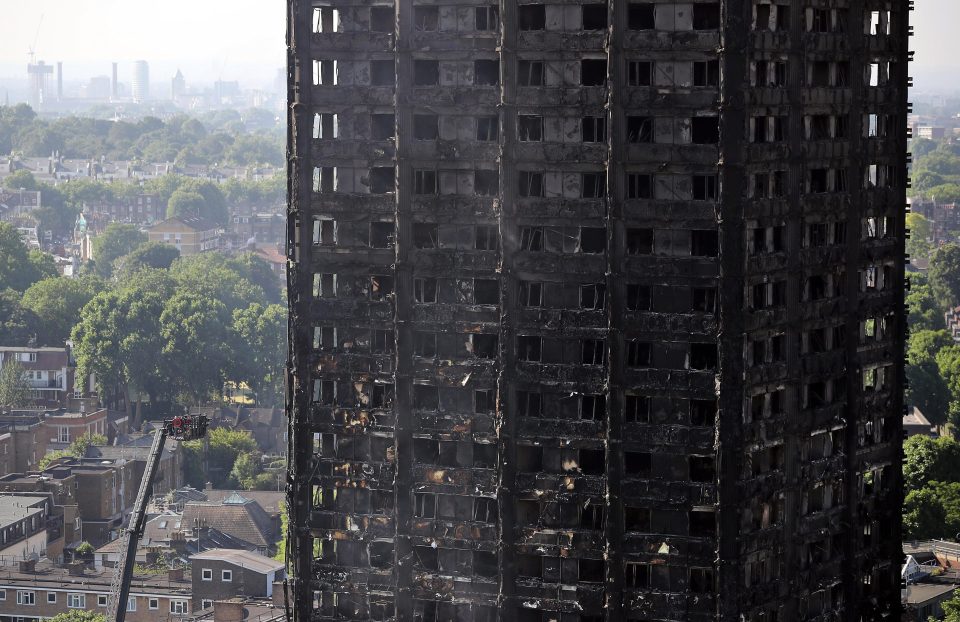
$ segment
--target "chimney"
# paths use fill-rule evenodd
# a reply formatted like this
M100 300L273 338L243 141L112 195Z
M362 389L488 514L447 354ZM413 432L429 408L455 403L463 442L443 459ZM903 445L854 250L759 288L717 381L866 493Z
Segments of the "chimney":
M86 569L86 565L82 562L74 562L67 565L68 573L71 576L83 576Z
M168 568L168 581L182 581L184 577L184 571L182 567L178 567L174 568Z
M285 609L286 605L286 600L284 586L284 581L274 581L272 587L272 605L278 608Z
M215 601L213 605L214 614L213 617L214 622L242 622L244 618L244 609L242 601L238 599L232 599L225 601Z
M26 573L31 573L35 572L36 563L36 559L30 559L26 560L20 560L18 563L18 568L19 572Z

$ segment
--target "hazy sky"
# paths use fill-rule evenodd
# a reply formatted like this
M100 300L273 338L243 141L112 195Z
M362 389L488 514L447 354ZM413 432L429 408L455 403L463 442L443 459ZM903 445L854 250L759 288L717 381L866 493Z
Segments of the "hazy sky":
M151 63L151 81L168 81L179 65L188 80L243 79L250 81L270 80L285 62L285 0L159 0L0 0L0 77L19 77L26 72L29 49L40 25L36 48L38 56L49 63L63 60L66 78L86 79L94 73L109 74L111 59L120 62L120 80L129 82L133 60L144 59Z
M167 81L179 65L189 80L238 79L269 81L284 62L285 0L152 0L0 0L0 77L21 77L25 72L28 51L43 15L36 51L46 62L65 61L65 76L86 79L94 73L109 74L109 60L121 61L121 80L129 81L131 61L142 58L151 62L152 80ZM911 43L917 57L912 69L917 89L960 88L960 38L955 30L960 18L960 3L956 0L919 0L912 15L916 34Z

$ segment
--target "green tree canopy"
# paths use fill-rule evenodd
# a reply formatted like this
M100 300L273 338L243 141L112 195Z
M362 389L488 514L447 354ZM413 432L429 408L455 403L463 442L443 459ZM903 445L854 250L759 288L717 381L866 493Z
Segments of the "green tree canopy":
M953 244L946 244L935 251L930 263L929 276L929 281L942 308L946 308L960 303L960 246Z
M208 443L208 451L207 462L210 473L209 481L217 488L227 486L234 466L239 456L246 454L257 454L259 450L255 441L250 435L242 431L223 428L216 428L209 431L206 440L187 441L182 444L186 452L189 466L191 461L195 466L187 472L187 479L195 486L203 483L203 474L200 466L202 462L203 446L204 442ZM194 478L199 478L199 483L196 479L190 480L190 475Z
M906 215L906 222L907 226L910 230L910 238L906 242L906 252L913 258L929 258L932 252L932 245L930 241L932 238L932 226L929 220L917 213L911 213Z
M233 330L244 347L238 348L235 360L235 379L244 381L255 392L257 404L276 405L282 402L283 380L286 361L286 333L287 313L285 308L279 305L264 306L258 303L253 303L247 308L233 311Z
M927 361L916 365L908 365L905 370L909 386L905 391L905 400L906 404L917 407L927 418L930 422L936 425L942 425L946 423L951 409L951 392L940 372L936 362Z
M176 259L180 258L180 251L174 247L160 242L146 242L138 247L132 252L114 261L114 271L117 277L121 279L125 278L144 268L161 269L168 269Z
M937 353L942 349L954 345L951 334L945 330L931 330L921 329L911 333L908 343L907 352L909 363L915 365L934 361Z
M906 302L910 309L908 322L912 330L939 330L945 328L943 313L936 298L933 287L925 275L913 272L910 276L911 287L906 296Z
M4 179L4 187L13 190L23 189L29 191L36 191L38 188L37 180L31 172L27 170L17 170Z
M171 196L167 208L167 217L206 217L207 208L206 199L200 193L178 188Z
M37 335L38 331L39 320L33 312L23 307L21 303L21 294L11 289L0 289L0 346L24 346Z
M94 259L96 264L98 274L106 279L113 274L114 262L119 258L132 252L147 241L147 236L132 224L110 223L104 232L95 238L93 244Z
M903 472L905 488L909 490L917 490L934 481L949 482L960 482L960 443L948 437L941 437L936 439L923 435L916 435L907 439L904 443L904 457Z
M200 296L192 292L179 290L167 300L160 316L160 336L163 342L162 352L171 373L169 378L179 393L191 399L194 404L198 404L206 398L222 389L232 351L232 340L228 330L228 315L225 306L218 300Z
M18 292L23 292L34 283L44 278L55 276L57 272L53 259L37 250L29 250L24 243L15 227L11 223L0 222L0 289L12 289Z
M246 490L252 490L256 488L257 480L257 476L261 474L262 470L260 456L257 452L240 454L235 461L230 473L230 481Z
M60 613L48 619L48 622L106 622L105 614L90 610L73 609L66 612ZM86 542L82 543L88 545L92 550L93 546ZM81 554L85 554L80 552L80 546L76 551Z
M927 488L911 491L905 496L903 511L903 521L904 537L908 539L934 539L944 537L949 533L948 521L945 507L937 491Z
M105 287L103 283L98 277L87 276L79 278L58 277L45 279L34 284L24 292L21 305L32 313L39 319L37 334L39 344L60 347L69 339L73 327L79 320L81 311L91 299Z
M0 368L0 407L16 408L26 405L29 393L29 387L24 374L24 368L17 362L12 360L5 363Z

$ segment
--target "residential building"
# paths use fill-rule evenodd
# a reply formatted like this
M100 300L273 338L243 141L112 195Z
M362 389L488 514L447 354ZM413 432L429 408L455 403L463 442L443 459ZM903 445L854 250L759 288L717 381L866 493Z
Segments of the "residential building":
M0 449L3 453L0 462L4 469L0 476L10 473L21 473L37 469L40 461L45 455L50 438L50 431L45 422L44 411L32 411L14 411L0 417L0 429L4 438L0 443Z
M107 408L98 408L85 412L71 412L60 410L46 413L44 421L50 433L48 447L52 449L62 449L82 437L98 435L107 436L109 425Z
M53 503L50 495L38 496L0 495L0 565L6 566L15 565L24 560L47 557L47 547L53 512ZM60 537L61 533L55 530L53 536Z
M906 436L922 435L936 438L938 435L937 427L932 424L916 406L911 406L908 412L903 419L903 428Z
M272 555L276 552L276 544L281 537L279 520L273 518L256 502L246 497L246 492L232 494L219 502L187 502L183 507L183 523L193 528L210 527L241 541L252 545L259 554Z
M134 102L141 103L149 99L150 91L150 83L149 64L143 60L139 60L134 63L132 86L132 93Z
M179 250L182 256L188 256L219 249L221 245L220 240L220 227L216 223L200 217L171 217L149 228L148 233L150 241L160 242L173 246Z
M194 554L213 549L236 549L255 552L256 546L232 537L218 530L184 523L181 514L168 511L148 518L136 554L137 563L144 564L150 563L150 555L163 556L169 559L185 559ZM101 546L94 552L94 562L97 568L106 567L114 567L125 552L122 539L115 539Z
M296 620L622 621L891 620L899 616L904 306L904 263L909 5L898 1L813 2L809 0L456 2L288 0L289 32L291 401L290 510L294 615Z
M83 383L79 386L75 386L75 371L76 365L69 348L14 346L1 346L0 351L0 369L6 362L14 361L22 367L30 390L30 399L38 407L50 407L67 406L72 398L81 396L84 390Z
M76 479L71 477L55 480L38 473L29 474L15 473L0 477L0 492L5 496L38 497L46 497L50 498L48 518L46 557L55 562L63 561L70 547L81 543L81 522L76 497Z
M94 215L106 217L111 222L141 224L147 224L158 223L166 218L166 206L157 195L147 194L139 194L131 197L121 197L114 200L86 204L84 211Z
M190 559L193 596L193 608L197 610L210 608L215 601L226 600L237 597L273 598L274 581L280 581L286 576L284 563L253 552L233 549L213 549L192 555Z
M89 571L81 564L64 567L41 561L32 563L26 562L14 568L5 568L0 577L0 622L35 622L74 610L82 610L106 613L114 570ZM130 622L179 622L192 618L191 595L191 584L181 568L162 575L146 575L135 573L131 581L130 596L127 606L126 619Z

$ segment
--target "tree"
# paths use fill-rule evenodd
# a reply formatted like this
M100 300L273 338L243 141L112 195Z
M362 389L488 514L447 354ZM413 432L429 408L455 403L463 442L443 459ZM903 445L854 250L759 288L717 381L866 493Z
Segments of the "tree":
M915 435L904 441L903 448L904 454L903 469L904 485L907 490L918 490L932 482L960 482L960 443L948 437L942 437L935 439L922 435Z
M960 246L953 244L947 244L935 251L930 263L929 278L934 294L943 308L949 307L960 303Z
M222 390L228 363L231 358L231 340L227 330L229 316L224 305L217 300L199 296L191 292L181 290L174 294L166 303L160 316L160 334L163 344L162 352L170 371L170 379L184 401L197 404L213 393Z
M206 217L207 207L206 200L201 194L187 190L179 189L173 193L169 200L166 213L168 218L177 217Z
M15 408L23 406L27 403L27 399L29 395L29 386L25 378L24 368L17 362L12 360L4 363L0 370L0 406L11 408Z
M944 622L960 622L960 593L956 593L951 599L941 602L941 606L945 615Z
M911 151L917 160L933 152L937 147L937 143L931 139L918 137L911 142Z
M264 290L243 276L238 270L237 265L220 253L204 253L178 259L171 267L170 274L176 282L179 289L187 290L201 297L221 302L230 315L236 309L245 308L255 302L262 302L267 298Z
M103 234L96 237L93 242L93 252L98 274L105 278L109 278L112 274L115 260L134 251L141 245L147 242L147 236L134 226L129 224L111 223L107 227Z
M257 476L261 474L260 457L258 453L244 453L239 455L235 461L230 473L230 480L246 490L254 490L257 482Z
M960 202L960 185L953 183L941 184L930 189L927 193L930 197L939 203L953 203ZM950 166L955 170L960 170L960 159L956 158L952 158Z
M929 330L923 329L912 332L908 342L907 352L909 364L916 365L934 361L937 353L942 349L954 345L951 334L945 330Z
M167 397L172 394L171 368L164 352L165 341L161 331L161 316L166 304L174 294L174 284L167 271L143 269L130 277L123 285L95 297L82 311L80 321L74 329L72 335L80 376L95 372L101 392L123 387L127 391L127 405L136 404L137 412L132 417L132 426L136 427L145 393L152 401L158 397Z
M906 222L907 226L910 230L910 238L906 242L906 252L913 258L929 258L932 251L932 245L930 241L932 238L932 226L929 220L917 213L911 213L906 215Z
M948 417L951 407L951 393L935 362L925 362L918 365L908 365L905 371L909 386L905 392L905 400L907 404L918 408L927 418L930 422L936 425L943 425L948 421Z
M22 189L28 191L35 191L39 188L35 177L30 171L24 170L19 170L6 177L4 181L4 187L14 190Z
M279 403L282 397L282 384L286 361L286 333L287 313L285 308L279 305L270 305L265 307L257 302L244 309L233 312L233 329L240 343L246 344L244 348L238 349L238 355L235 359L236 367L236 378L247 383L256 394L257 403L272 405Z
M933 288L924 274L914 273L910 277L910 290L906 296L906 302L910 309L908 317L908 322L912 330L937 330L945 328L944 316L935 297Z
M935 491L926 488L919 490L913 490L906 495L903 508L903 525L905 539L933 539L943 537L945 533L946 511Z
M0 289L0 346L24 346L37 334L37 328L39 324L39 320L33 312L23 307L21 303L21 294L11 289Z
M944 380L951 396L948 416L948 420L955 425L960 424L960 346L955 345L940 349L935 358L940 375Z
M209 431L206 441L202 440L188 441L183 444L187 451L197 457L197 462L201 460L204 442L208 443L207 463L209 468L209 481L216 487L222 487L227 484L238 457L243 454L255 454L259 451L256 443L252 437L241 431L224 428L216 428Z
M242 277L254 285L260 287L264 293L266 302L273 304L283 302L279 279L267 262L258 255L251 253L243 253L229 260L228 265Z
M102 613L90 610L72 609L66 612L60 613L48 619L48 622L106 622L106 616ZM80 552L78 547L77 552Z
M32 312L38 319L37 335L40 345L61 346L68 340L73 327L79 320L81 310L105 287L99 278L90 276L78 278L59 277L46 279L33 284L24 294L20 305Z
M22 240L16 228L10 223L0 222L0 290L9 288L22 293L32 284L44 278L57 275L56 265L49 256L35 250L29 250Z
M180 257L180 251L174 247L160 242L148 242L141 245L132 252L114 261L114 271L117 277L121 279L128 277L139 270L145 268L168 270L173 262Z

